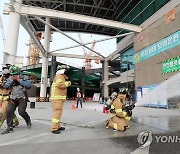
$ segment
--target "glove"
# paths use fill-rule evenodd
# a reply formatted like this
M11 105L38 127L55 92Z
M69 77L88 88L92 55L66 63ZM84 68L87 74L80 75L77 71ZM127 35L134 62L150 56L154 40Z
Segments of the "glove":
M116 113L115 110L116 109L110 109L110 113Z
M106 105L105 108L107 110L111 109L109 108L111 107Z
M71 85L71 81L68 81L68 85L70 86Z
M131 117L132 115L132 111L130 110L126 110L127 114L127 115Z

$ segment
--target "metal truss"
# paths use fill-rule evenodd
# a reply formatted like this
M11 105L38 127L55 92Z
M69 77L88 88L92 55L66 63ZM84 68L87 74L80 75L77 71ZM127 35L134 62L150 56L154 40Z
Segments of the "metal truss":
M98 18L111 20L118 21L117 18L117 13L119 8L124 7L124 3L127 3L127 1L121 0L69 0L23 0L23 4L30 6L34 6L44 8L61 11L78 14L84 15L92 17L98 17ZM77 31L95 33L99 34L112 35L116 35L116 31L117 27L110 27L106 25L102 25L88 22L84 22L72 20L60 19L53 19L52 25L57 25L55 26L59 29L65 31ZM37 29L35 30L43 31L44 27L36 20L37 21L32 21L33 26ZM134 31L130 29L129 31ZM141 0L136 0L139 1Z

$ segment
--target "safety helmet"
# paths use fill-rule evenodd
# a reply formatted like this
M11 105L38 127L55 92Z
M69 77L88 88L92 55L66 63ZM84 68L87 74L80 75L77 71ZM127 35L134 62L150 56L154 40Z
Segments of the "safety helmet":
M58 65L56 74L64 74L67 69L68 71L69 67L68 65Z
M10 74L13 75L18 75L20 71L19 67L18 67L15 65L14 65L10 67Z
M9 64L3 64L2 69L2 70L7 69L11 69L9 68L13 65Z
M70 68L68 65L58 65L57 67L57 71L60 70L64 69L67 70Z
M2 67L2 74L5 75L9 75L10 74L10 70L9 69L11 65L9 64L4 64Z
M119 93L123 94L127 94L128 89L126 88L121 88L119 91Z
M79 86L77 89L78 93L80 90Z

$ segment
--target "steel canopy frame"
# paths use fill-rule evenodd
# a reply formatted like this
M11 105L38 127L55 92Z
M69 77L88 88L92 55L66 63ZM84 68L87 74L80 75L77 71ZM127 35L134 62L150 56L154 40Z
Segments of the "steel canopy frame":
M95 53L104 58L106 58L104 56L97 52L86 46L80 42L76 40L62 31L53 26L42 19L38 17L34 17L37 19L45 24L46 24L52 28L53 29L59 32L72 40L81 45Z
M37 38L35 35L35 30L27 17L22 17L23 16L31 15L32 16L36 16L34 17L45 24L48 24L50 27L66 36L71 39L77 43L81 46L83 46L87 48L98 55L99 55L104 58L105 58L104 56L97 52L93 50L76 40L66 34L50 24L46 23L45 21L38 17L36 17L37 15L39 16L55 18L62 18L70 20L75 20L83 22L88 20L89 24L90 23L98 24L112 27L111 26L118 28L122 28L134 31L139 32L143 29L142 28L138 26L127 24L122 23L115 21L104 19L97 18L89 16L82 15L60 11L53 10L36 7L21 5L21 19L21 23L28 32L30 35L34 40L40 49L43 55L47 53L46 52L43 47L41 43ZM6 3L5 6L4 13L9 13L11 10L12 5ZM125 34L126 35L129 33Z
M58 53L52 53L49 55L60 57L74 58L83 59L89 59L96 60L100 60L104 61L105 59L105 58L97 56L92 56L78 55L72 54Z
M27 17L22 17L23 16L32 15L30 16L35 16L35 18L42 22L43 23L48 25L53 29L57 31L76 42L77 43L81 46L83 46L88 49L100 56L104 58L106 58L104 56L97 52L91 49L84 44L83 44L71 37L66 34L57 28L48 23L47 23L42 19L36 16L39 16L55 18L62 18L70 20L75 20L83 22L89 21L87 22L97 24L108 26L112 26L118 28L122 28L138 32L139 32L143 29L141 27L128 24L121 23L116 21L112 21L110 20L97 18L88 16L71 13L69 13L61 11L49 10L51 9L38 8L30 6L21 5L21 19L21 23L28 32L33 39L36 43L40 49L43 55L47 54L41 43L38 39L35 34L35 30ZM5 6L4 13L8 13L11 11L12 5L6 3Z
M88 23L108 27L119 29L123 29L135 32L141 32L142 30L143 29L139 26L134 25L120 22L111 20L94 17L85 15L78 14L61 11L53 10L44 8L36 7L31 6L21 5L21 15L24 15L46 17L54 18L65 19L72 21L76 21L84 23ZM4 12L8 12L10 11L9 6L6 2Z

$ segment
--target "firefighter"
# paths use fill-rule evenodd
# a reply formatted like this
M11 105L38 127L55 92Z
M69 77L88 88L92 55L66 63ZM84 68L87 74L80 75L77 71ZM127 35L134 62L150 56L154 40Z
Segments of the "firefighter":
M5 84L7 80L10 75L10 73L9 69L11 65L7 64L3 66L2 69L2 75L0 79L0 101L1 105L0 112L0 127L2 126L6 118L6 113L8 105L9 94L9 90L8 90L4 88L4 84ZM18 119L14 113L13 122L13 127L15 127L19 125L19 123Z
M26 111L27 103L25 96L25 89L31 87L31 84L27 76L24 76L20 74L20 70L16 65L12 65L14 66L11 66L10 71L11 76L8 79L4 86L6 89L10 89L11 93L10 94L9 104L7 110L7 128L0 134L6 134L12 132L13 132L13 115L17 107L18 107L18 111L19 113L24 119L27 125L27 128L31 128L31 122L30 117Z
M130 119L129 118L127 115L127 113L124 109L123 111L123 106L125 105L126 99L126 95L125 91L123 92L119 94L118 94L117 98L113 101L111 105L110 114L111 117L108 121L107 119L106 128L110 128L111 127L115 129L113 130L125 131L129 126L127 124Z
M63 104L66 99L67 91L67 87L68 87L72 84L70 83L72 82L68 81L68 77L65 74L65 73L69 67L65 65L61 65L57 67L57 71L55 77L54 76L53 82L51 86L51 94L50 98L52 106L53 111L52 116L51 128L51 132L55 134L60 134L61 130L65 130L65 127L61 127L60 124L60 119L62 114Z

